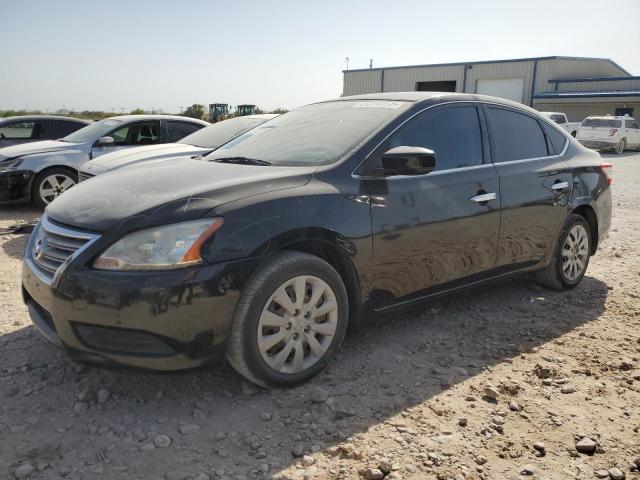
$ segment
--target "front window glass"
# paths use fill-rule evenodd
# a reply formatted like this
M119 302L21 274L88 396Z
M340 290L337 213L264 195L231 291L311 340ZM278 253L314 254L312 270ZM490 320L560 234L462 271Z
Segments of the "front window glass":
M62 141L73 143L82 143L93 142L102 137L117 127L123 121L115 119L105 119L87 126L63 138Z
M207 156L206 160L215 160L233 157L247 158L265 161L275 165L301 166L324 165L334 163L353 151L374 132L406 109L411 103L399 101L375 100L350 100L321 103L309 105L282 115L243 134Z
M459 106L461 107L438 108L421 113L410 121L391 137L386 148L389 149L401 146L423 147L432 150L436 153L436 170L445 170L480 165L483 161L481 133L478 113L475 106Z

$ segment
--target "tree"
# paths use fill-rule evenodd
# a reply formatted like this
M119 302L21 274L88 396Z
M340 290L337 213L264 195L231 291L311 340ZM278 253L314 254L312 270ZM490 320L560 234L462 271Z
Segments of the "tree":
M194 104L184 109L183 115L189 117L199 119L203 119L205 114L205 109L204 105L200 104Z
M277 108L273 110L269 113L276 114L283 114L288 112L288 110L286 109L281 108Z
M130 114L135 115L140 115L145 113L145 111L144 110L140 108L136 108L130 112Z

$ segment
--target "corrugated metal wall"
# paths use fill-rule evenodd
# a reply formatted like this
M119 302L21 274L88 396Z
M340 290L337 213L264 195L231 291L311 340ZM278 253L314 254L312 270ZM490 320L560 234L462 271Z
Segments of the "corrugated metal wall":
M464 91L468 93L476 93L477 81L482 80L520 78L524 79L523 104L530 104L533 78L535 69L534 93L554 91L555 85L548 80L605 76L623 76L628 75L611 62L604 60L561 59L513 61L468 64ZM410 66L398 68L348 71L344 73L343 95L353 95L380 92L382 87L385 92L402 91L415 91L417 82L424 81L456 81L456 91L462 92L465 73L465 65L443 65L441 66ZM628 81L626 82L599 82L559 84L559 90L565 91L574 90L587 90L640 88L640 81Z
M598 81L580 82L566 82L558 83L558 87L557 91L573 92L578 91L619 91L640 90L640 79L635 79L631 80Z
M621 107L634 108L634 115L636 119L640 117L640 101L626 103L624 102L617 103L609 102L594 102L595 99L589 99L589 102L562 103L556 102L550 103L534 102L534 108L540 111L548 111L561 112L565 113L570 121L575 122L579 122L591 115L613 115L616 108Z
M345 96L380 92L382 74L380 70L366 70L364 71L350 71L344 72L343 91L343 96Z
M627 74L609 62L605 61L570 59L554 59L552 60L540 60L537 65L536 72L536 77L535 92L548 92L554 90L554 84L549 83L549 80L556 79L593 77L604 76L623 76Z
M456 81L456 92L462 92L462 86L464 71L463 66L443 66L439 67L413 67L384 70L384 92L415 91L417 82L428 81Z

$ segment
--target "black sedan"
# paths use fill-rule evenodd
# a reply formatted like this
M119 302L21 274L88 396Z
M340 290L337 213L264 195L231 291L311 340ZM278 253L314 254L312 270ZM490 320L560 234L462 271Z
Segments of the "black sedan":
M324 368L338 350L348 327L366 323L372 314L497 279L534 271L542 284L557 289L571 289L583 279L590 258L609 230L611 213L610 166L532 109L513 102L478 95L411 92L359 96L313 104L281 116L241 136L201 160L156 162L153 169L132 166L79 185L49 204L27 247L22 280L24 300L40 333L78 359L102 364L168 370L200 366L223 354L242 375L258 384L291 385L307 380Z

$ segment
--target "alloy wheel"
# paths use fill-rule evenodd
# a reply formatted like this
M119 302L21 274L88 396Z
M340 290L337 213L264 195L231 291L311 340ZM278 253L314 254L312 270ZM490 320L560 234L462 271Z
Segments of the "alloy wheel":
M53 200L76 184L72 178L63 174L57 173L48 176L40 183L39 190L39 194L44 203L47 204L51 203Z
M572 227L566 237L562 249L562 273L567 281L573 282L583 274L586 267L589 253L588 248L589 248L588 233L583 225L577 224Z
M278 287L266 302L259 320L257 335L258 346L261 357L270 367L280 373L291 374L302 372L313 366L326 354L336 333L338 322L338 305L336 296L331 287L323 280L315 276L304 275L291 278Z

